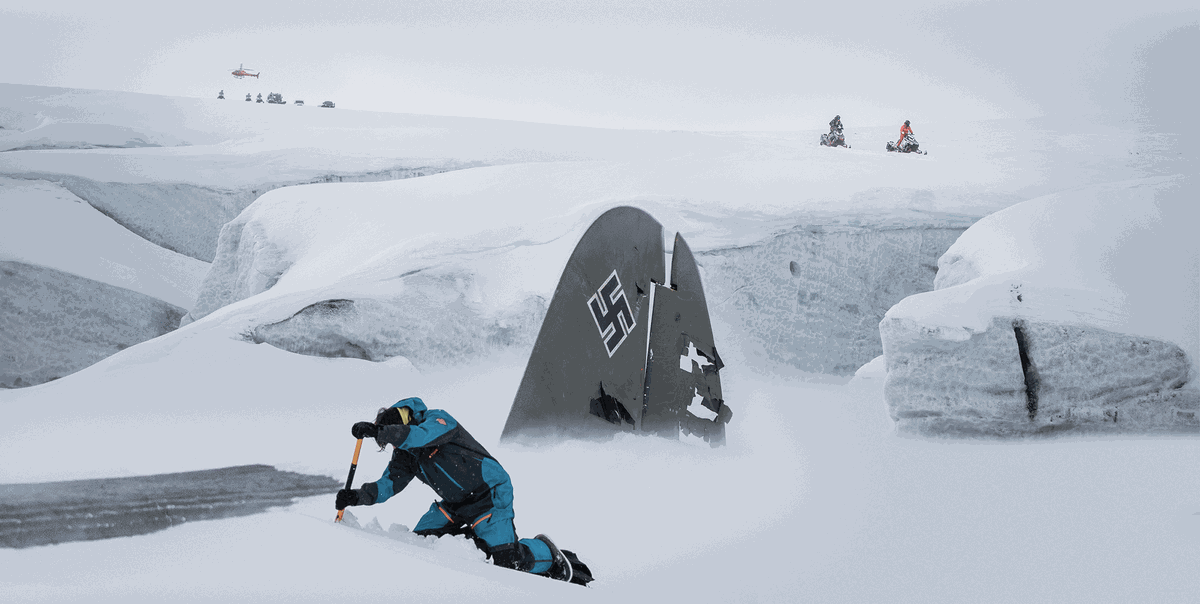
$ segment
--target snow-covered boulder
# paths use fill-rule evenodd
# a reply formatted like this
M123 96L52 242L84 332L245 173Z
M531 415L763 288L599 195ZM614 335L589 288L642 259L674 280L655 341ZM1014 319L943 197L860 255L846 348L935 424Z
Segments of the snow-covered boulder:
M967 230L940 260L935 291L911 296L891 309L879 325L887 367L884 399L900 431L925 434L1014 436L1067 430L1117 432L1200 431L1200 394L1195 385L1200 347L1200 247L1193 231L1197 222L1195 189L1179 178L1123 182L1029 200L988 216Z

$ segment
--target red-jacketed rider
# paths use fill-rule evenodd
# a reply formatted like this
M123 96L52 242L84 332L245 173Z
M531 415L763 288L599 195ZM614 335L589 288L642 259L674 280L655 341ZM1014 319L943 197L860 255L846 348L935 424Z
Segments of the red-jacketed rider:
M902 126L900 132L900 136L896 144L898 148L906 135L915 135L912 130L910 126L910 121L906 120Z

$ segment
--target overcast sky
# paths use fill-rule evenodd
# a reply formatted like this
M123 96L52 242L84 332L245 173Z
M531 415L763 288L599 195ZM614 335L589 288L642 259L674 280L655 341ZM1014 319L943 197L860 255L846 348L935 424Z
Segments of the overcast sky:
M1150 0L1128 3L983 2L950 0L856 1L818 3L694 0L569 2L564 0L383 2L371 0L266 2L70 2L7 0L0 7L0 82L117 90L195 97L281 92L286 100L335 101L343 108L483 117L606 127L721 130L821 128L837 112L850 126L1067 114L1118 116L1147 111L1146 95L1165 85L1146 85L1157 60L1159 81L1196 82L1195 53L1172 62L1174 56L1199 50L1200 12L1194 1ZM235 80L229 73L241 64L263 73L260 79Z

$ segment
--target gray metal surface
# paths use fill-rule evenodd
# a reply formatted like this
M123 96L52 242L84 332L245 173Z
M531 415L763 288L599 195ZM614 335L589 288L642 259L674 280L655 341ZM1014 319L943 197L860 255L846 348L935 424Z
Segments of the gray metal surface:
M616 207L602 214L584 234L568 261L551 302L502 433L502 439L509 440L522 436L602 436L639 427L643 393L650 282L662 283L666 277L661 224L644 211L630 207ZM634 425L620 419L614 424L590 412L601 400L626 410Z
M699 273L693 256L684 239L676 233L672 262L671 287L656 286L654 291L653 310L650 333L643 429L668 438L678 438L681 433L699 436L715 446L725 442L724 425L731 417L731 411L723 402L719 373L723 365L713 343L713 334Z

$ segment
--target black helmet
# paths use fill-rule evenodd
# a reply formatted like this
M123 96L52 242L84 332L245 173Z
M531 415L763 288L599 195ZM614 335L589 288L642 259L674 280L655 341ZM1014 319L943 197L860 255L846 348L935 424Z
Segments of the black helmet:
M904 125L906 126L910 125L910 124L909 120L905 120Z
M833 119L837 120L840 119L840 115L835 115L835 118Z

